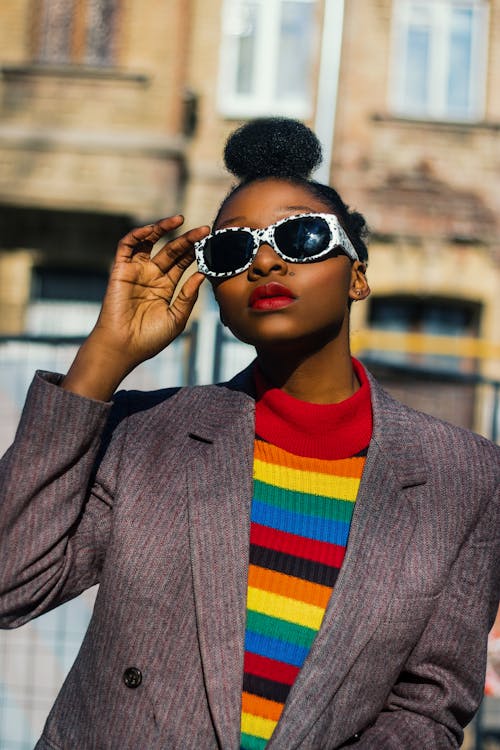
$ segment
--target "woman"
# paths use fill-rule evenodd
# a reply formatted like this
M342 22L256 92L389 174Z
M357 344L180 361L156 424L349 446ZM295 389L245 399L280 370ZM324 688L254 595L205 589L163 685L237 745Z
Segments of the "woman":
M499 542L498 449L483 438L408 409L390 398L349 354L349 313L352 302L368 297L363 218L346 207L335 191L308 178L321 155L315 135L294 120L255 121L234 133L226 147L226 164L241 180L222 204L210 236L208 226L186 231L150 258L153 243L182 224L180 215L131 232L120 243L99 320L65 378L43 372L34 379L15 442L2 463L2 621L7 628L17 626L100 582L95 609L83 646L52 711L37 749L202 748L301 750L344 748L457 748L482 696L487 635L497 606ZM256 347L257 362L227 384L145 393L112 394L127 372L169 344L185 326L204 276L211 281L224 323L241 339ZM173 297L175 288L196 253L199 268Z

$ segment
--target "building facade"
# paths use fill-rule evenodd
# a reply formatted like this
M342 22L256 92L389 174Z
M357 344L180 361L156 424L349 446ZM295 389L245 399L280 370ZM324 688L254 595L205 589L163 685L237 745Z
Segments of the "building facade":
M365 214L372 231L369 277L374 291L368 305L356 306L353 324L355 346L383 377L382 364L392 369L387 381L403 398L474 428L487 432L492 399L472 383L500 378L500 335L495 324L500 315L499 223L500 33L500 0L177 0L156 3L133 0L6 0L2 5L0 107L0 333L84 333L99 304L116 239L132 225L182 209L191 225L209 222L232 181L222 168L221 153L228 133L247 118L272 114L293 116L308 122L322 138L326 159L317 178L331 181L347 202ZM414 369L440 373L444 388L413 378ZM205 289L198 314L211 308L209 289ZM449 387L455 375L461 386Z

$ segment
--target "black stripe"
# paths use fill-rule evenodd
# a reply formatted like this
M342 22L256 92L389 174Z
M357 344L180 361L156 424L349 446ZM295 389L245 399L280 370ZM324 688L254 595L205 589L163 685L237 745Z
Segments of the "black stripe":
M339 571L338 567L331 566L302 558L296 556L253 544L250 544L250 562L255 565L296 577L333 588L337 579Z
M366 457L367 455L369 446L366 446L365 448L356 453L354 457Z
M351 458L366 457L368 452L369 445L359 451L352 456L347 456L344 458ZM260 435L256 434L254 438L258 441L269 444L274 445ZM337 460L339 459L329 459L331 460ZM286 450L285 448L281 450ZM293 455L298 455L297 453Z
M286 684L281 683L257 676L245 673L243 679L243 690L249 693L271 700L281 703L285 703L287 697L290 690L291 686Z

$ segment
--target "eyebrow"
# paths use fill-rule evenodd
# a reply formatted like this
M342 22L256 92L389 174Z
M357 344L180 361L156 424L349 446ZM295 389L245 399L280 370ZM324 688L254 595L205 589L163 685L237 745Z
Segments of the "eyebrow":
M245 217L241 216L234 216L236 217L231 217L224 221L219 224L218 229L222 228L229 224L232 224L239 221L243 221Z
M291 211L302 213L318 213L317 211L313 211L310 206L292 205L288 206L281 207L277 210L277 214L285 214ZM237 222L245 222L245 216L235 216L227 219L220 224L218 228L219 229L223 228L227 225L233 224ZM277 218L276 220L278 221L281 219Z

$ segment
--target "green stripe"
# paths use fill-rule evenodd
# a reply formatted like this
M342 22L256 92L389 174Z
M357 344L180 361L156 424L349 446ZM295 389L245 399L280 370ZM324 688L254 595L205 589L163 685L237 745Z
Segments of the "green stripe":
M258 634L279 639L288 643L300 646L306 648L310 648L317 632L313 629L309 628L256 612L251 610L247 610L247 620L246 629Z
M305 515L347 522L351 521L355 503L340 499L289 490L265 483L259 480L254 480L254 496L257 500L276 507Z
M243 733L241 733L241 738L240 743L241 750L264 750L268 742L266 739L261 738Z

